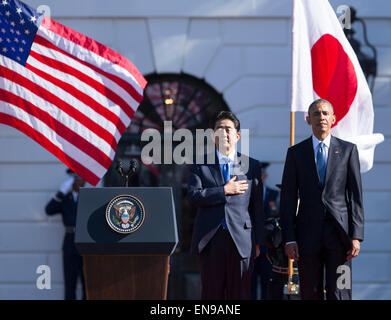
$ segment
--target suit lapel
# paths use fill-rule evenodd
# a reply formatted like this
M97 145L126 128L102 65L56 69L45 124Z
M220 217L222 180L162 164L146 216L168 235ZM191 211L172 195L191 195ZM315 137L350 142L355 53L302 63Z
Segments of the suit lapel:
M224 184L224 178L223 178L219 162L217 155L217 153L215 150L215 163L208 166L211 173L215 180L217 186L225 185Z
M242 156L240 152L237 152L235 156L232 175L237 176L238 180L240 180L244 177L246 176L243 170L242 169L242 165L243 163L239 161L240 158L242 162L243 161ZM248 167L247 170L248 172Z
M340 146L337 139L335 137L331 136L330 146L329 150L328 155L326 170L325 182L325 186L332 175L333 171L337 165L341 150L340 151Z
M306 152L304 153L306 157L306 162L310 171L310 173L318 183L318 184L321 188L320 178L319 177L318 171L316 166L315 157L312 140L312 135L308 140L307 138L307 142L305 146L306 148Z

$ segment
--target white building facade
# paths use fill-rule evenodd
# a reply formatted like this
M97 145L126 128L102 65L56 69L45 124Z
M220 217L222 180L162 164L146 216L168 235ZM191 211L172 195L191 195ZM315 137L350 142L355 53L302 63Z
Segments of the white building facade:
M101 0L66 1L50 0L25 0L28 4L36 8L46 4L52 18L112 48L128 58L146 75L154 73L185 73L205 81L222 95L229 108L240 118L242 128L250 129L250 155L262 161L270 162L268 185L280 184L289 137L291 53L291 0L165 0L114 0L109 2ZM64 230L60 217L47 217L43 208L66 177L65 166L38 144L12 128L0 124L0 299L63 299L62 244ZM391 178L391 49L391 2L386 0L330 0L334 9L343 4L356 7L358 16L365 19L368 29L368 39L376 47L378 54L378 71L373 94L375 113L375 132L383 133L386 140L376 148L373 169L363 175L364 204L366 220L365 237L359 257L353 260L353 299L391 299ZM39 265L49 265L51 272L51 288L39 290L36 286ZM303 114L296 114L296 143L311 135L310 127L305 124ZM357 38L362 41L362 34L358 26Z

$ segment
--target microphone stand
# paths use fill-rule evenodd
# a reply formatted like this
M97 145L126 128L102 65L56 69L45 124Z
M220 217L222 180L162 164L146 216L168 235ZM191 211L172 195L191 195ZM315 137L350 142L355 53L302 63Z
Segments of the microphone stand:
M124 161L119 160L116 168L122 179L122 187L129 187L129 182L130 178L134 175L137 169L138 165L137 160L133 159L129 160L122 160Z

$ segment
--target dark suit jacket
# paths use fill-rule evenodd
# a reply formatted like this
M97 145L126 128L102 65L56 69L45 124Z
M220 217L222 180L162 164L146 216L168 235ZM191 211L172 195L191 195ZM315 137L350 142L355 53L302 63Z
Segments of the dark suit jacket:
M362 190L359 161L357 147L353 144L332 136L329 149L324 189L321 185L317 171L311 137L288 149L283 176L280 207L282 228L285 242L297 241L300 253L312 253L318 250L321 244L322 226L326 214L330 216L334 222L342 243L348 250L351 246L351 239L357 239L362 241L364 237L364 219L362 199ZM299 208L296 216L298 196L300 199Z
M224 192L224 181L216 154L215 160L215 164L207 164L206 157L205 158L204 164L196 164L191 167L188 185L188 191L187 198L191 205L197 207L197 214L194 227L192 241L192 253L199 253L202 251L218 229L225 216L229 231L237 248L240 255L244 258L249 257L255 254L255 244L262 244L263 240L263 212L262 195L263 191L261 177L261 171L259 161L248 157L249 168L247 173L237 175L237 180L246 180L249 186L244 194L236 195L226 196Z

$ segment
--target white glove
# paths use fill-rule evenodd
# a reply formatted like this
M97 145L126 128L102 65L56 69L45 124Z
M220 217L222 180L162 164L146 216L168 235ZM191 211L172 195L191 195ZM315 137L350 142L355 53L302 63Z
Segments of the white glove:
M73 185L75 179L72 175L72 177L70 177L62 183L59 189L59 191L63 193L65 195L70 191Z

